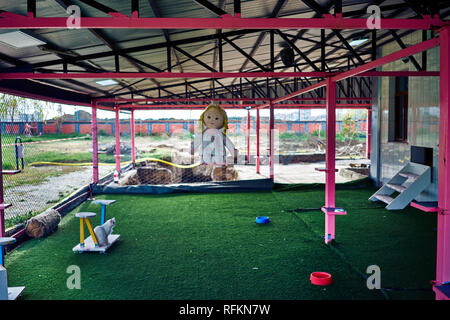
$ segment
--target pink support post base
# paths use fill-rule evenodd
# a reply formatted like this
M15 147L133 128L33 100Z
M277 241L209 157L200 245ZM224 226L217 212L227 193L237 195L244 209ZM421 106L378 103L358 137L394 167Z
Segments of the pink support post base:
M92 127L91 125L92 134L93 166L93 184L97 184L99 179L98 162L98 140L97 119L97 107L95 103L93 103L92 106Z

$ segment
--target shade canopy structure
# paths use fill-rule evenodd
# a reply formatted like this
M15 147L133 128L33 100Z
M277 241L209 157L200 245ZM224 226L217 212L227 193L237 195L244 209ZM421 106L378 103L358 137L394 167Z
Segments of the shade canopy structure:
M91 1L69 0L39 2L22 0L0 4L0 67L2 71L0 78L0 91L62 103L90 106L92 99L113 98L219 98L267 97L267 90L271 90L275 99L322 80L330 74L335 74L373 60L376 55L376 48L390 42L397 42L400 48L406 48L400 37L417 30L436 30L447 23L445 19L450 11L450 4L446 1L425 2L395 1L292 1L283 0L263 1L200 1L194 0L172 1ZM338 84L337 95L343 97L370 97L370 72L365 78L357 78L351 85L344 83ZM371 5L377 5L382 19L381 29L370 29ZM285 66L282 50L287 46L293 49L294 61L293 66ZM427 69L415 58L410 56L410 61L420 73ZM315 90L309 96L325 97L323 90Z
M344 210L335 207L335 112L338 107L370 108L373 100L372 83L376 77L440 77L440 132L438 254L435 288L450 282L450 188L450 169L446 160L450 156L449 133L449 58L450 26L447 20L450 10L450 1L397 1L317 0L229 1L219 0L117 1L56 0L52 1L21 0L0 4L0 92L55 102L92 107L93 150L97 150L97 108L116 112L116 126L119 127L119 110L130 110L134 118L136 110L202 108L210 101L223 102L229 108L269 109L270 113L270 179L274 178L273 163L274 149L273 144L274 108L325 108L327 113L326 196L324 208L326 244L335 239L335 215L346 215ZM427 71L427 50L439 46L441 50L441 71ZM402 59L413 71L377 71L378 67ZM389 43L397 43L400 50L383 57L377 57L377 49ZM416 31L422 31L422 41L409 47L401 39ZM98 156L93 152L94 183L98 182ZM120 172L120 155L116 154L116 170ZM120 143L120 132L116 130L116 149ZM443 300L446 296L436 289L436 297Z

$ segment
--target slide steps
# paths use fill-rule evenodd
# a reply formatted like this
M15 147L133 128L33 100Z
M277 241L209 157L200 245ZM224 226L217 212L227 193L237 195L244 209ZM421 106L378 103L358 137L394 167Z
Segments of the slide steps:
M372 201L381 201L387 204L386 209L391 210L399 210L403 209L422 193L431 183L431 167L416 163L408 163L373 195L369 199ZM395 197L393 193L399 193Z

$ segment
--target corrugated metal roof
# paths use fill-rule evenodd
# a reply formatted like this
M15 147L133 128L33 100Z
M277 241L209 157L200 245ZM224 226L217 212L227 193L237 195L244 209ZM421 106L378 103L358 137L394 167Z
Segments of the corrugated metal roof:
M106 29L96 33L87 29L53 30L27 30L32 35L64 51L82 56L100 53L100 57L68 65L70 71L81 71L85 65L109 71L115 71L114 56L110 44L115 48L129 50L126 55L119 56L120 72L155 71L148 67L149 65L167 72L167 60L166 37L162 30L140 30ZM216 30L168 30L167 34L171 41L185 41L177 46L211 67L218 68L216 47L217 41L211 39L203 41L189 41L193 39L216 34ZM19 49L0 43L0 54L31 64L47 62L56 62L43 68L49 70L62 70L61 59L67 55L45 51L35 47ZM172 17L213 18L218 16L192 0L172 0L154 1L162 17ZM268 33L264 36L258 47L254 47L261 32L254 32L247 34L229 37L236 45L247 53L254 51L253 58L266 67L270 62L269 50L270 46ZM299 30L282 30L296 45L312 61L320 61L320 30L303 30L300 39L292 38L299 35ZM236 72L242 69L256 71L261 69L224 41L223 48L223 64L225 72ZM270 17L280 2L276 0L241 0L242 18ZM111 93L118 90L121 86L109 87L101 87L92 79L80 81L51 80L45 82L64 87L87 92L95 96L100 96L107 92ZM278 13L278 17L318 17L316 13L303 2L299 0L285 0ZM183 72L206 72L206 68L176 50L171 55L172 70L176 72L181 70L176 61L180 61ZM68 17L64 7L54 0L37 1L37 17ZM345 65L349 52L337 37L331 37L327 42L327 52L333 52L332 58L344 57L343 60L329 61L328 67L335 68ZM184 79L156 79L156 83L148 78L131 87L135 90L156 88L158 83L162 86L179 83L181 86L167 89L174 93L184 93ZM60 2L80 6L83 16L100 17L107 17L108 14L80 0L65 0ZM127 15L131 15L131 1L107 0L96 0L97 3ZM26 15L27 0L1 1L0 10ZM366 8L371 1L353 0L343 0L344 13ZM383 11L386 16L393 14L399 18L411 17L415 16L414 12L406 7L402 9L397 8ZM155 13L147 0L139 0L140 17L155 17ZM233 13L233 0L209 0L213 4L231 14ZM386 0L381 4L386 8L393 5L407 5L401 0ZM362 54L363 59L370 59L367 44L355 49ZM278 53L284 40L276 33L275 38L275 51ZM313 68L307 65L296 55L302 71L313 71ZM196 82L195 87L199 89L210 87L212 81ZM341 31L342 35L349 40L359 31ZM332 7L329 0L315 0L322 7ZM157 47L150 50L137 51L132 48L153 45ZM4 68L13 66L0 57L0 67ZM120 80L125 84L132 84L139 79ZM231 84L234 79L221 79L224 85ZM277 58L276 67L283 67L282 62ZM385 36L388 31L379 31L378 36ZM293 71L293 68L282 68L281 70ZM132 59L141 60L142 64ZM331 31L326 31L327 37ZM91 88L98 88L97 92Z

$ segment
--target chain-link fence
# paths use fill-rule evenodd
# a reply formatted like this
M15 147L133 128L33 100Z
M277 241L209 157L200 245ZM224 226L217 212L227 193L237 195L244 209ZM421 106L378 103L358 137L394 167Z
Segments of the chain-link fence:
M228 141L224 140L224 165L208 165L202 157L203 144L196 144L196 139L203 134L198 129L198 119L191 118L145 119L135 110L135 145L136 167L122 174L119 183L123 185L192 183L260 179L269 177L269 109L262 109L259 113L259 166L257 166L257 122L255 109L250 111L250 119L245 109L238 114L229 112L227 136ZM14 205L5 212L8 225L21 221L51 206L75 190L92 182L92 147L90 114L86 113L81 120L77 119L63 122L1 122L4 193L5 202ZM274 149L275 181L288 183L315 182L317 176L323 178L323 174L315 171L315 167L324 166L326 141L325 136L326 123L324 119L305 119L293 117L292 113L282 113L275 110ZM115 138L116 130L120 131L120 159L122 168L132 162L131 132L131 113L123 110L120 114L120 125L117 129L112 114L106 119L98 119L99 175L103 177L114 172L116 159ZM359 120L356 116L338 118L336 150L338 158L356 159L363 158L366 146L364 114Z
M92 181L92 147L91 136L84 134L43 134L32 130L27 132L23 123L1 123L2 129L2 160L3 182L4 202L13 205L5 211L6 227L10 226L23 221L31 216L41 212L50 207L74 191ZM114 157L104 157L102 161L109 162L109 166L104 166L100 169L101 174L105 174L112 170Z
M221 147L226 155L225 165L211 164L212 159L204 160L202 152L212 153L204 144L196 145L196 137L205 136L205 132L197 129L198 119L180 119L148 120L143 124L136 120L136 140L137 168L122 175L119 184L125 185L186 183L258 179L270 177L269 164L269 138L270 116L268 108L259 111L259 157L258 156L258 143L256 111L251 109L249 119L247 111L242 110L240 116L230 112L227 132ZM326 128L326 119L314 119L304 120L292 119L292 114L275 112L274 149L275 181L289 183L304 183L321 181L325 176L314 168L324 166L326 142L325 136ZM355 114L338 120L336 126L336 149L338 159L361 160L365 155L365 120L355 118ZM126 128L121 137L121 153L131 149L130 137ZM233 148L237 149L237 156L234 157ZM257 158L259 158L259 166L257 166ZM127 116L121 116L122 121Z

